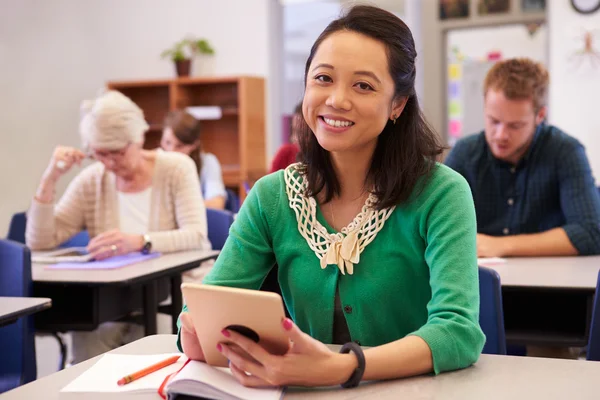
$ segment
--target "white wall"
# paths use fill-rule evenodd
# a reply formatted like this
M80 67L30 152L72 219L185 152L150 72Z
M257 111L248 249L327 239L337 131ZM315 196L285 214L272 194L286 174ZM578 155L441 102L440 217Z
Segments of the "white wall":
M277 23L270 18L280 18L277 0L181 0L174 2L159 0L107 0L91 2L75 0L38 1L34 0L2 0L0 16L0 197L0 237L7 226L11 214L26 209L55 144L79 145L77 130L80 100L91 97L109 80L172 77L174 73L171 62L159 58L160 52L187 34L208 38L215 47L214 69L220 75L248 74L267 77L268 90L278 91L276 80L272 83L269 75L278 71L278 64L270 59L281 57L271 40L277 29ZM267 154L273 154L271 139L280 119L272 95L267 92ZM74 174L62 179L60 192Z
M499 51L504 59L519 57L528 57L534 60L541 62L546 65L548 59L547 32L547 28L545 24L540 27L534 35L530 35L523 24L496 26L454 30L447 33L447 47L450 52L456 45L465 56L474 59L487 59L487 53L494 51Z
M550 109L549 122L559 127L582 142L586 148L588 156L596 182L600 182L600 114L598 110L598 93L600 93L600 63L596 55L595 67L590 63L591 55L581 57L575 56L576 52L584 46L582 37L583 29L595 29L594 44L596 54L600 51L600 12L590 15L582 15L575 12L567 1L552 1L547 4L549 8L549 38L551 47L549 68L551 81L550 88Z

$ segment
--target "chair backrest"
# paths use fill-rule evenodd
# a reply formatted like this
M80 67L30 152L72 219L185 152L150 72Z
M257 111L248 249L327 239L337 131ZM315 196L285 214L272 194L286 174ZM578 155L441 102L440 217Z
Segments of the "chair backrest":
M25 242L26 217L26 214L23 212L17 213L13 215L11 219L7 236L7 239L20 243L24 244Z
M25 233L27 220L25 211L13 215L8 229L7 239L20 243L25 244ZM82 231L64 242L57 247L63 248L72 247L86 247L90 239L87 231Z
M491 269L479 266L480 311L480 325L486 337L486 342L483 349L483 353L488 354L495 354L506 355L506 340L502 302L502 298L500 278L497 272Z
M587 354L587 360L592 361L600 361L600 271L599 271L596 289L595 299L592 314L591 325L588 345Z
M227 195L226 203L225 204L224 208L229 211L233 213L238 213L240 206L240 202L239 197L234 191L230 189L226 189Z
M17 322L0 328L0 352L1 356L0 369L0 386L4 391L32 381L36 379L36 364L34 327L32 317L20 318ZM22 244L8 240L0 239L0 296L19 297L31 297L32 293L31 254L29 249Z
M226 210L220 210L207 208L207 214L208 236L214 250L222 250L229 233L229 229L234 220L233 213Z
M60 248L79 247L86 247L88 244L90 240L87 230L78 233L74 236L64 242L60 245L59 246Z

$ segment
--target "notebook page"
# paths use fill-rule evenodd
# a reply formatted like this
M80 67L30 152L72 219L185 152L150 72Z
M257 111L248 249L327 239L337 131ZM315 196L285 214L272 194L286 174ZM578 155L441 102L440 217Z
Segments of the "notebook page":
M171 389L176 392L177 383L184 384L188 388L190 387L189 383L193 381L200 382L213 387L232 396L246 400L277 400L281 398L283 391L281 388L268 389L262 388L249 388L242 385L234 378L228 368L218 368L210 366L205 363L196 361L191 361L174 377L167 387L167 393Z
M149 391L157 391L166 376L176 371L181 368L187 359L182 353L169 353L168 354L140 355L105 354L99 361L61 390L61 392L100 393L136 392ZM127 375L134 373L151 365L164 360L175 355L181 355L180 359L173 364L123 386L117 384L118 380Z

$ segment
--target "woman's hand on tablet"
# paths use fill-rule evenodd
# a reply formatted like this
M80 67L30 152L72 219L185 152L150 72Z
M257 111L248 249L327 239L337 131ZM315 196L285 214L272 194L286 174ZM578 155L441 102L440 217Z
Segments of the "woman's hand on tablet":
M183 312L180 316L181 325L181 329L180 333L182 349L187 357L193 360L201 361L205 361L205 357L196 333L191 317L188 312Z
M216 347L230 362L230 368L234 377L245 386L256 387L293 385L298 386L326 386L340 384L346 381L357 366L357 361L354 355L334 353L327 346L301 331L291 320L286 318L282 322L282 328L286 333L291 341L290 350L283 356L270 354L259 344L234 331L226 330L222 332L225 338L243 350L247 354L243 354L232 345L221 343Z

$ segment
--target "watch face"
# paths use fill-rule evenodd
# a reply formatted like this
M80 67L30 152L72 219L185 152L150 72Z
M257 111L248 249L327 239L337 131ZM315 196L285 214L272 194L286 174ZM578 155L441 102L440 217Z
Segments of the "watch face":
M595 12L600 9L600 0L571 0L571 4L576 11L583 14L590 14Z
M148 239L144 244L144 245L141 251L143 255L144 254L149 254L151 250L152 246L151 242Z

